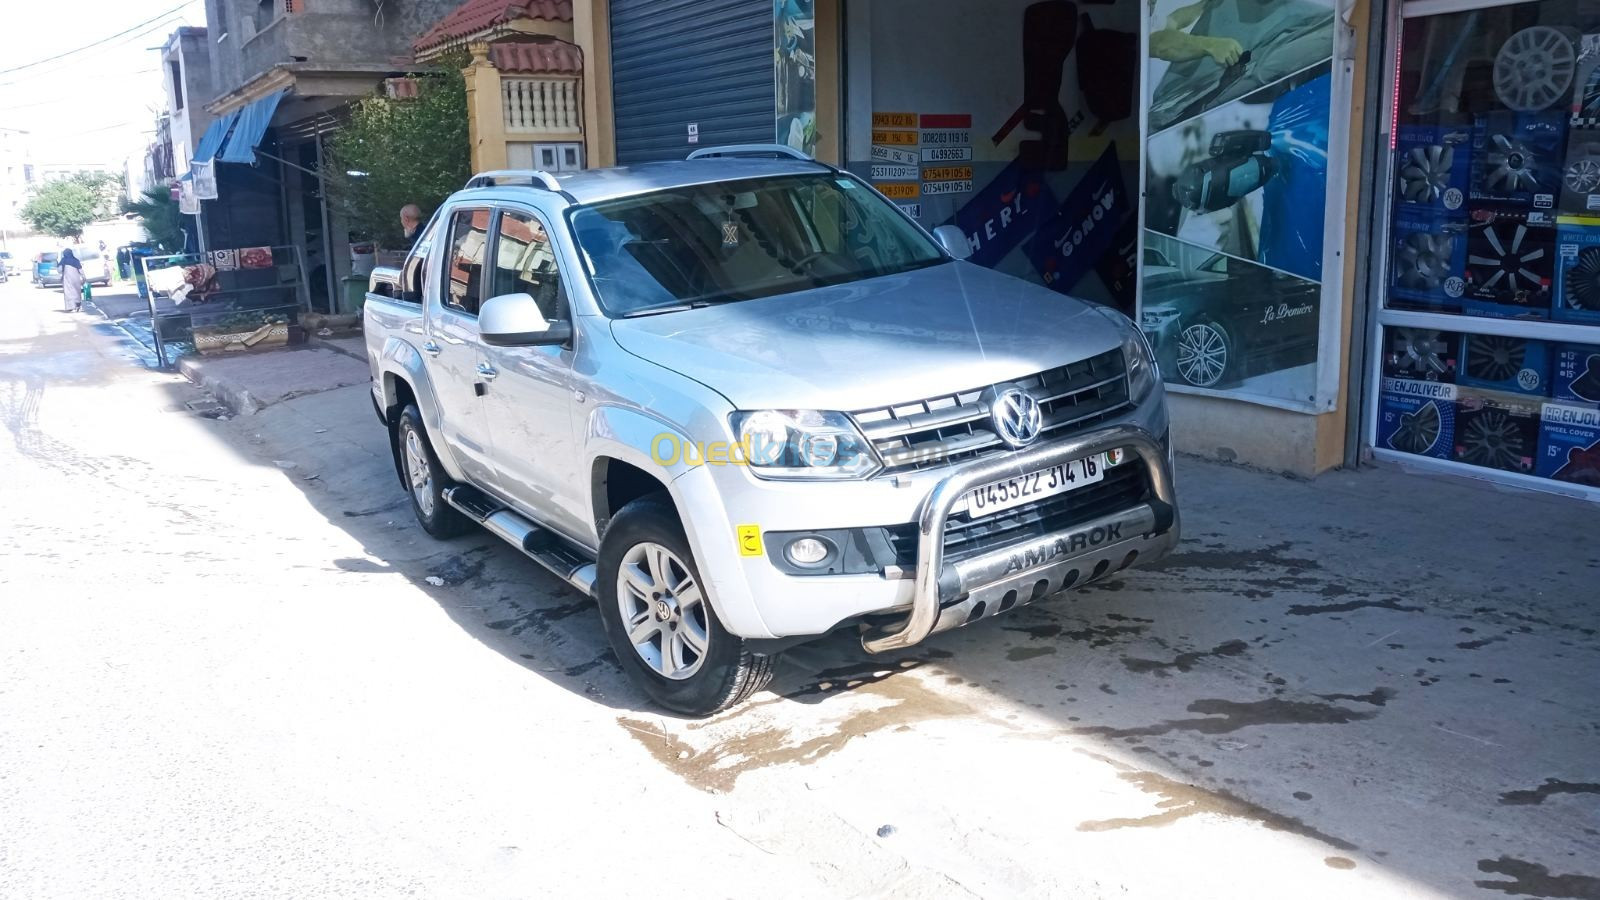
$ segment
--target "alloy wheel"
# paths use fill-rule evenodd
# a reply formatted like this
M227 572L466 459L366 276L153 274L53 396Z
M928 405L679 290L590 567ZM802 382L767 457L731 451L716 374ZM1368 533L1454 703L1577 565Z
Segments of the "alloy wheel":
M1185 328L1179 338L1177 368L1184 379L1192 385L1200 387L1209 387L1220 381L1228 365L1228 349L1225 339L1218 329L1208 323L1200 323Z
M427 453L419 433L413 428L407 428L405 435L405 454L408 477L414 497L424 517L431 517L434 511L434 503L431 472L429 467Z
M629 549L620 563L617 580L617 601L623 627L636 653L653 671L671 680L684 680L697 673L705 661L710 639L709 614L701 589L685 564L667 548L652 542L642 542Z

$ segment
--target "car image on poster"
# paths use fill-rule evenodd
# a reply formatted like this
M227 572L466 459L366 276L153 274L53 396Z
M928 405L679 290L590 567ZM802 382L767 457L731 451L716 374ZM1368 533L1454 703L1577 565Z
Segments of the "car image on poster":
M1302 0L1203 0L1197 4L1160 0L1153 5L1146 84L1151 85L1143 222L1141 327L1155 348L1167 383L1271 403L1310 404L1316 401L1322 301L1325 218L1327 212L1329 127L1332 98L1333 4Z

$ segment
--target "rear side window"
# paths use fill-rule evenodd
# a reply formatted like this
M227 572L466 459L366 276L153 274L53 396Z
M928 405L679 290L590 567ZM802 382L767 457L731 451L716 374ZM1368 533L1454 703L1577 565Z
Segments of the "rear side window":
M456 211L452 216L447 248L445 289L442 301L445 307L476 317L483 298L483 277L490 212L486 209Z

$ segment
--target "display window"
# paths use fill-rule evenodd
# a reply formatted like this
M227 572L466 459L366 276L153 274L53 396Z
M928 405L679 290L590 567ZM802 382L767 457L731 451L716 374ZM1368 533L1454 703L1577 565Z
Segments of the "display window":
M1600 499L1600 5L1588 0L1545 0L1505 4L1417 0L1402 7L1394 32L1384 194L1383 284L1374 340L1371 440L1374 453L1533 486L1547 486Z

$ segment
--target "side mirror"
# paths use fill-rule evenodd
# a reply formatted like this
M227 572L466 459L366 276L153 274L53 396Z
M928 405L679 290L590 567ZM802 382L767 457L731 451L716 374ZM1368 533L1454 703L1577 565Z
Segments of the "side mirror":
M546 319L533 297L525 292L493 297L483 303L479 312L479 332L484 343L495 346L537 346L566 344L572 339L572 325L565 321L551 322Z
M386 267L375 267L369 275L369 284L368 293L390 298L398 297L402 274L399 269Z
M947 253L958 260L965 260L971 255L971 249L964 232L958 227L954 225L942 225L935 228L932 233L934 238Z

